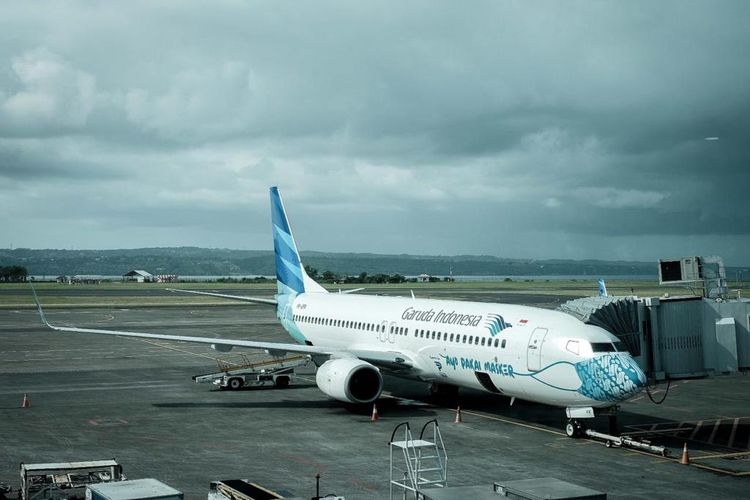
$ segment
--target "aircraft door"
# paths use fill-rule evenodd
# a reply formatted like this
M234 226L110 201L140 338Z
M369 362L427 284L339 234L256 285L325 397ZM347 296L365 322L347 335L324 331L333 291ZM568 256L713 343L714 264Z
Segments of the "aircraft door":
M379 333L379 340L382 342L386 342L388 337L388 327L384 328L381 328L380 332ZM385 326L388 324L385 322L383 322L383 326ZM393 325L391 325L390 328L393 328Z
M541 369L541 363L542 347L546 336L549 330L545 328L535 328L530 337L527 350L527 366L530 371L537 371Z
M388 330L388 341L391 343L395 343L396 334L398 327L397 327L395 322L392 322Z

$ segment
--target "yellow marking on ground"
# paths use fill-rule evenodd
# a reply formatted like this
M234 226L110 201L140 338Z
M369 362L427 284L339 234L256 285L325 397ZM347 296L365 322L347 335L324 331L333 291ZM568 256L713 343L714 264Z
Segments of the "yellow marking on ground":
M750 472L737 472L700 464L695 464L691 463L688 465L698 468L706 470L717 473L738 477L750 475Z
M724 453L708 455L702 455L693 457L692 455L690 458L692 460L701 460L719 458L727 458L745 456L750 456L750 451L743 451L745 452L740 452Z

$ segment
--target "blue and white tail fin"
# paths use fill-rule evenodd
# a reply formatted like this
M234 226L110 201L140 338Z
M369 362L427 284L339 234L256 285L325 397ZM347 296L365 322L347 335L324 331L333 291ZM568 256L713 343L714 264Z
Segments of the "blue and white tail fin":
M327 290L310 278L306 273L300 259L299 255L278 188L274 186L270 188L270 194L272 218L276 273L278 294L297 294L313 292L327 293Z
M607 297L608 295L605 282L604 279L599 279L598 284L599 296L602 297Z

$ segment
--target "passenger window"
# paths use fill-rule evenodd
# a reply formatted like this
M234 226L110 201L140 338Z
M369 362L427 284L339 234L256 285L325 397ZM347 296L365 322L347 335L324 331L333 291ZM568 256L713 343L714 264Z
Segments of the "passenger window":
M436 336L436 332L434 331L433 330L431 336L432 340L435 340Z
M499 343L499 339L495 339L494 342L494 347L497 348Z
M450 342L453 342L454 338L454 334L452 333L451 332L449 339Z
M481 346L485 346L485 339L486 338L482 337L481 342Z
M579 355L580 351L579 342L576 340L569 340L566 345L566 350L576 355Z
M463 343L467 343L467 337L465 334L463 337Z
M394 331L394 325L393 327L391 324L389 333L393 333Z
M441 332L438 332L437 335L437 340L441 340Z
M501 345L502 348L504 349L506 346L506 339L503 339Z
M425 332L426 331L422 330L420 332L420 338L424 338L424 334Z
M408 328L409 327L405 328L404 335L408 335Z

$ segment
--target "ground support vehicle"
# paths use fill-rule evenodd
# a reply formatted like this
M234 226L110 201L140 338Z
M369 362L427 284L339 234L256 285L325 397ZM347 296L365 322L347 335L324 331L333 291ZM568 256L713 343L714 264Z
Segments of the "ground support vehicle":
M197 383L212 383L222 389L237 390L244 387L265 386L271 385L280 388L288 387L293 380L297 368L307 365L311 357L307 355L299 355L280 358L273 358L255 362L251 362L243 355L243 363L229 363L223 360L217 360L219 371L207 374L192 376L193 380Z

